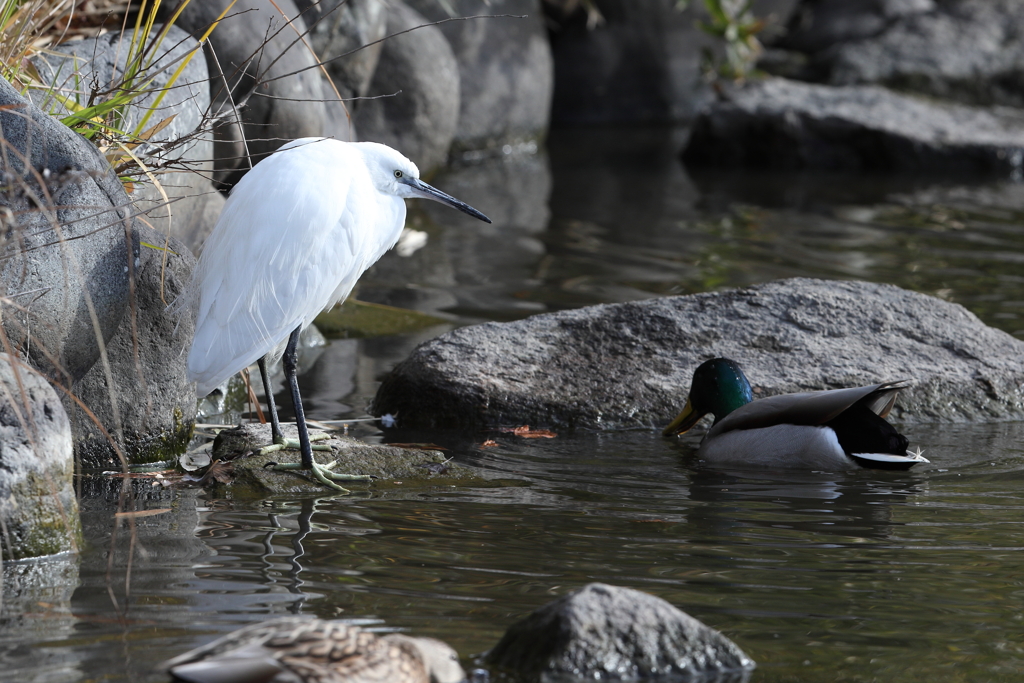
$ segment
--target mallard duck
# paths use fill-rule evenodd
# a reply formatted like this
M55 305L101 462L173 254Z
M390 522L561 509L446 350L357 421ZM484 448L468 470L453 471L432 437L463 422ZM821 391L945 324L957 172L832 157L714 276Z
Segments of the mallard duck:
M455 651L443 642L429 638L414 638L399 634L379 635L342 622L298 617L284 617L243 628L208 644L172 659L162 665L176 680L192 683L426 683L457 683L466 679Z
M726 357L705 361L695 370L688 400L683 410L662 432L666 436L681 434L693 427L704 415L711 413L716 418L700 445L697 456L710 463L741 467L800 468L822 470L835 470L861 467L904 469L927 460L919 453L907 453L908 440L884 419L892 409L899 391L909 385L905 380L861 387L781 395L754 401L750 384L739 365Z

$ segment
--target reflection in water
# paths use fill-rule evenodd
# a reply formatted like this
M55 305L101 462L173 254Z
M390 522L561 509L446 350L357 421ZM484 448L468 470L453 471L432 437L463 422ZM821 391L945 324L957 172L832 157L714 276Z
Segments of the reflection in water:
M690 498L695 501L704 501L710 504L694 509L690 520L702 523L716 535L733 535L741 526L740 535L752 527L793 530L821 543L861 543L868 539L883 540L890 537L893 520L892 508L905 505L908 498L924 493L913 474L901 472L855 471L845 473L766 471L725 471L702 467L691 479ZM744 509L748 514L739 516Z

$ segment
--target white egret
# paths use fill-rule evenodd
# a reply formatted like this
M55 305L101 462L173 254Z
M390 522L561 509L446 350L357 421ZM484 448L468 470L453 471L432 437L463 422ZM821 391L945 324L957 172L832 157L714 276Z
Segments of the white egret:
M421 181L415 164L388 146L371 142L349 143L324 138L305 138L291 142L258 163L234 186L194 271L185 301L197 309L196 331L187 362L189 380L197 382L197 393L201 398L252 363L258 360L272 422L274 449L300 447L303 467L323 484L344 491L334 480L368 479L364 477L336 474L314 462L296 377L296 348L300 331L350 293L361 274L398 242L407 215L404 198L420 197L442 202L490 224L485 214ZM283 438L266 366L283 352L283 367L294 404L299 438L298 444Z

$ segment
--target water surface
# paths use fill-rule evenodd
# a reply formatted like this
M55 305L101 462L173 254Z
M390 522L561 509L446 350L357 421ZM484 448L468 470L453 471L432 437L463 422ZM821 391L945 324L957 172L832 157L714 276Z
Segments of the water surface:
M82 482L86 547L80 556L21 569L22 586L63 576L63 586L7 591L0 629L0 679L26 681L159 681L154 664L230 630L274 615L304 613L443 638L460 651L467 666L528 611L592 580L653 592L724 632L760 664L751 681L1018 681L1024 671L1024 424L910 426L905 431L933 462L906 472L857 471L838 474L712 470L693 459L696 435L673 441L645 431L565 435L532 441L507 435L381 433L373 423L353 423L353 431L370 440L434 440L465 465L485 468L507 484L475 489L431 488L328 497L240 500L190 489L166 489L145 478L122 490L118 479L94 477ZM421 341L454 326L583 305L714 289L797 275L890 282L962 303L990 324L1024 337L1024 187L1011 181L973 185L924 179L688 172L675 159L682 132L660 129L625 131L595 129L554 133L547 153L518 148L436 178L435 184L492 215L489 227L438 206L421 207L412 224L430 235L426 247L407 257L389 255L364 278L360 298L434 313L447 321L417 333L385 338L336 340L308 356L302 383L313 418L359 418L383 374ZM126 507L167 512L117 523L111 514Z

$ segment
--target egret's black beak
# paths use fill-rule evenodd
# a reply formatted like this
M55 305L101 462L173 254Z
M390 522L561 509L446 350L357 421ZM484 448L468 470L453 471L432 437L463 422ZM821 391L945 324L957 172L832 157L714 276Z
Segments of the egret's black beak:
M419 196L446 204L476 218L488 223L492 222L488 217L479 211L465 203L425 183L417 178L413 178L408 175L399 181L409 186L415 190Z

